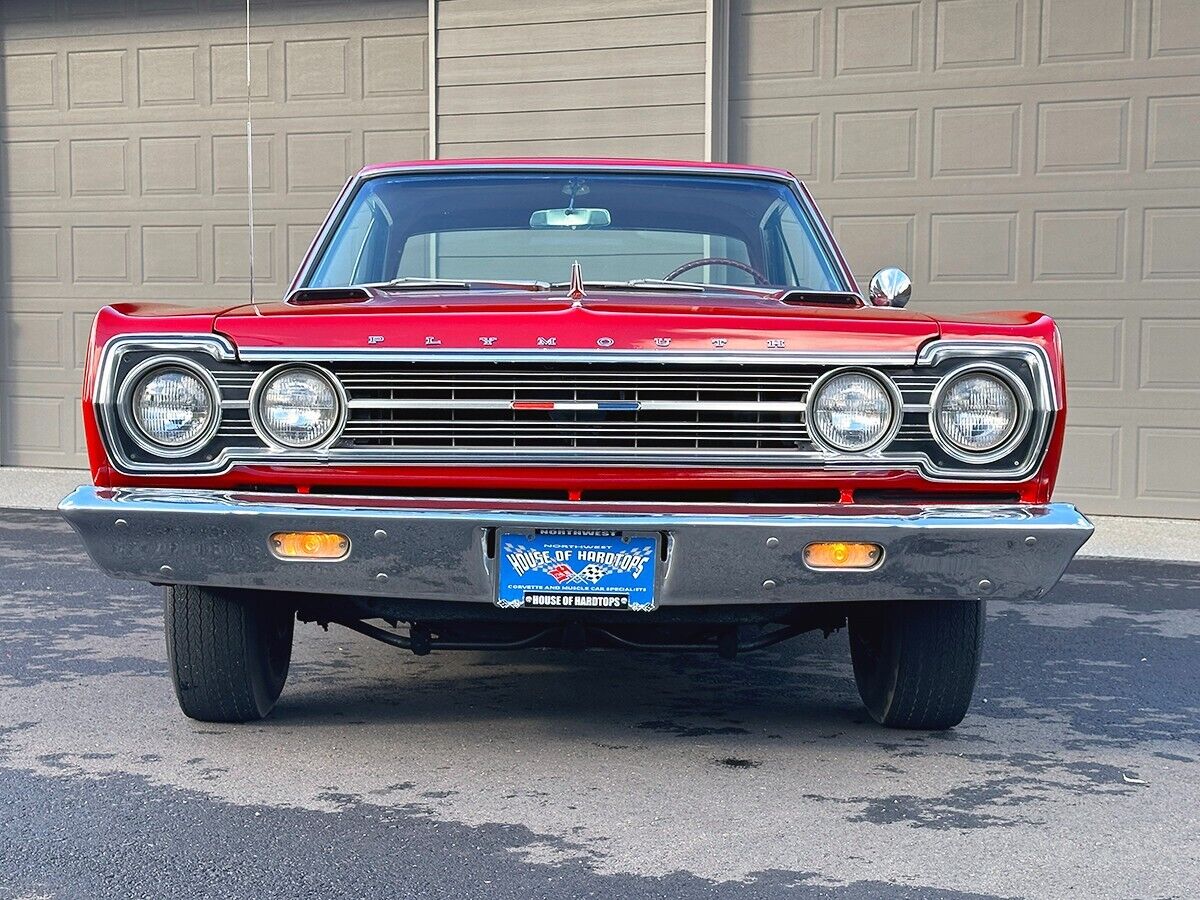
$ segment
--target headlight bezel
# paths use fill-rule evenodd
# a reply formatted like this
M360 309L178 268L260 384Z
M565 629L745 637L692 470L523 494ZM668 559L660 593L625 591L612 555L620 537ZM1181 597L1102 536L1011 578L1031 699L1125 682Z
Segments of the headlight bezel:
M339 379L331 372L319 365L295 362L286 362L267 369L258 375L251 388L249 395L249 414L253 429L269 450L294 453L320 451L328 448L341 437L348 417L348 399L344 388ZM262 399L267 388L276 378L293 370L308 372L324 380L331 389L337 404L337 414L330 430L320 441L307 444L292 444L282 441L265 426L262 413Z
M1026 385L1009 368L989 361L972 361L947 372L939 381L930 395L928 415L928 428L939 448L955 460L978 465L990 464L1006 457L1025 437L1030 427L1033 413L1033 400ZM987 450L975 451L963 448L944 433L939 422L938 411L941 400L947 390L957 381L975 374L986 374L1003 383L1013 394L1016 407L1015 419L1006 437L994 447Z
M878 369L861 366L843 366L824 372L814 381L807 394L805 405L805 420L808 436L814 445L825 452L858 457L880 452L892 443L900 429L903 418L903 397L893 380ZM863 375L876 382L888 397L891 405L891 415L889 424L875 441L865 447L849 449L842 448L822 434L815 425L816 402L831 381L841 376L853 374Z
M157 457L171 459L190 457L212 441L220 428L222 416L221 391L213 374L204 367L185 357L171 355L151 357L137 364L122 379L116 400L117 411L124 431L139 448ZM204 430L196 437L184 444L174 445L158 443L144 431L133 409L136 392L150 377L167 370L181 370L198 379L204 387L212 409L210 419Z

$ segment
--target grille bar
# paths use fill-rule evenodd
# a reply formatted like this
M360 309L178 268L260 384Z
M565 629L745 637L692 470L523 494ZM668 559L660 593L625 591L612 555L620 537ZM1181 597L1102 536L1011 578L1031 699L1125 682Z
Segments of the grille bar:
M594 452L599 457L624 452L814 452L805 420L808 396L814 383L829 368L806 364L784 369L776 365L717 362L697 364L548 361L414 361L410 363L334 363L330 368L345 389L349 407L347 423L335 449L427 452L487 450ZM260 371L226 370L215 373L225 399L227 416L219 433L233 440L255 435L243 403ZM926 409L939 375L909 372L892 374L908 411ZM893 441L910 446L929 439L924 419L905 417Z
M340 443L343 447L430 450L497 448L533 451L562 449L611 453L627 451L792 451L810 447L804 416L807 395L823 369L809 364L788 368L718 362L701 364L581 362L549 360L530 362L418 362L386 365L336 364L332 367L347 393L350 415Z
M714 411L739 411L748 409L746 401L670 401L642 400L637 402L642 411L674 411L691 410ZM350 410L363 409L397 410L406 409L434 409L428 399L397 400L391 399L350 399L349 404ZM459 400L437 400L437 409L487 410L513 409L511 400ZM762 412L804 412L805 402L755 401L752 409ZM596 401L579 401L563 400L551 411L570 410L573 403L575 409L590 409Z

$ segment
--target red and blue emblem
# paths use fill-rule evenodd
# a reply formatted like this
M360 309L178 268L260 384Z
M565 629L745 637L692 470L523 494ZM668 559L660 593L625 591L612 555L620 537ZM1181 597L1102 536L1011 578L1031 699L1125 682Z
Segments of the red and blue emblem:
M640 409L641 405L639 401L511 401L510 407L515 410L559 410L582 411L634 411Z

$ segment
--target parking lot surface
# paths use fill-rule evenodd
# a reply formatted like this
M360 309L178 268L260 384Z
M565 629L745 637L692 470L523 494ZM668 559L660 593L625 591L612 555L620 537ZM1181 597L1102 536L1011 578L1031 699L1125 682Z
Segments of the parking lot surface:
M188 721L177 710L166 674L159 589L108 579L91 566L71 531L52 513L0 511L0 897L450 897L813 898L979 897L1194 898L1200 888L1200 567L1115 560L1076 561L1057 590L1038 603L991 602L984 665L973 708L960 728L944 734L888 732L867 721L854 689L845 634L812 635L739 659L604 652L446 653L417 658L340 629L299 626L291 676L277 709L266 722L242 727Z

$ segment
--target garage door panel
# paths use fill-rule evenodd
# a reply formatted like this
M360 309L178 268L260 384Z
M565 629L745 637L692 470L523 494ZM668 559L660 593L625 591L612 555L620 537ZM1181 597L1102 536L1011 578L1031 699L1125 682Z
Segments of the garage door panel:
M4 3L2 56L5 105L0 122L0 180L4 197L0 283L0 463L75 466L84 460L75 415L83 349L95 310L113 301L146 300L188 304L237 303L247 297L244 5L233 3L119 2L107 10L92 0L78 5L90 18L47 4L37 8ZM261 296L279 295L347 176L369 160L427 156L426 6L425 2L260 3L256 1L253 59L256 292ZM38 409L50 425L38 431ZM49 9L53 17L24 15Z
M1195 75L1193 57L1200 53L1193 0L997 0L925 0L910 3L887 0L828 0L820 4L798 4L772 0L741 0L732 5L731 99L796 96L795 77L812 79L811 93L860 95L897 89L886 76L901 75L905 89L916 91L988 87L1000 81L1029 87L1046 86L1039 93L1049 95L1056 86L1113 79ZM1151 32L1150 53L1143 45L1148 24ZM1061 24L1076 17L1069 30ZM1134 16L1124 16L1127 5Z
M439 2L437 56L439 157L563 155L702 158L705 151L705 107L696 101L703 97L706 62L706 6L698 1L637 6L623 2L590 8L589 22L581 29L577 20L587 5L575 2L505 8L488 0Z
M244 126L219 121L206 133L195 133L196 122L184 130L169 124L108 125L72 128L73 137L56 141L31 139L47 132L40 128L11 128L2 150L20 161L4 176L21 188L8 196L8 208L13 214L53 212L178 209L177 197L192 197L205 206L245 207L246 143ZM387 151L415 153L426 145L426 116L348 116L338 117L336 131L318 119L255 122L254 155L256 204L264 209L293 206L305 199L290 195L287 184L343 184L347 175L346 165L356 168L365 161L414 156L387 157ZM314 206L325 206L324 201L308 200Z
M1093 508L1097 504L1118 504L1122 498L1121 469L1123 432L1119 426L1103 424L1099 425L1075 424L1076 417L1070 416L1068 422L1064 446L1064 457L1057 488L1081 499L1087 498Z
M4 51L8 120L11 125L55 125L111 122L113 109L127 110L121 121L214 121L244 118L246 94L244 30L237 28L182 30L161 34L136 32L78 37L64 51L61 38L5 38ZM353 29L353 36L329 38L329 24L263 29L264 33L291 35L252 43L253 91L256 117L267 119L330 114L332 106L352 114L375 114L380 98L388 98L387 112L423 113L427 106L424 22L402 17L385 23L374 35L360 23L342 24L342 30Z
M921 279L919 301L970 299L980 291L997 301L1030 303L1056 299L1121 300L1195 299L1198 295L1197 244L1189 239L1200 205L1200 190L1136 193L1125 207L1115 207L1113 194L968 195L934 199L914 197L828 198L816 189L817 200L841 240L848 222L854 224L860 236L844 233L853 246L847 257L857 277L864 280L881 265L896 265L900 231L911 231L914 250L903 257ZM987 244L968 248L967 239L975 235ZM1177 202L1177 207L1142 206L1143 201L1155 203Z
M1061 100L1039 101L1029 97L1029 88L1010 86L970 91L967 104L962 90L939 90L916 93L890 91L852 97L826 96L739 100L731 103L731 150L743 158L754 158L748 154L776 152L793 159L825 197L858 196L863 180L890 179L889 196L953 196L965 193L1109 192L1118 181L1124 190L1194 188L1200 163L1200 96L1167 92L1180 89L1179 79L1148 79L1138 82L1112 81L1060 93Z
M530 92L526 86L518 84L439 85L439 101L456 115L487 113L505 109L520 109L524 111L598 109L628 106L628 96L639 97L645 106L653 107L677 103L682 98L703 97L704 75L698 72L679 75L660 74L610 78L589 78L557 83L553 92Z
M1148 410L1141 412L1136 421L1117 423L1104 410L1076 405L1069 410L1063 463L1057 492L1078 502L1087 510L1097 514L1194 517L1193 503L1197 489L1194 461L1200 437L1194 418L1181 417L1179 410Z
M1057 316L1062 331L1071 391L1070 427L1060 492L1096 512L1200 516L1200 485L1172 477L1173 466L1190 465L1200 447L1200 273L1200 17L1192 0L923 0L916 2L841 0L803 11L779 0L739 0L731 10L730 150L735 160L792 166L808 180L861 283L885 265L901 265L914 279L915 307L937 314L1004 308L1040 309ZM778 48L784 33L799 41L794 65Z

